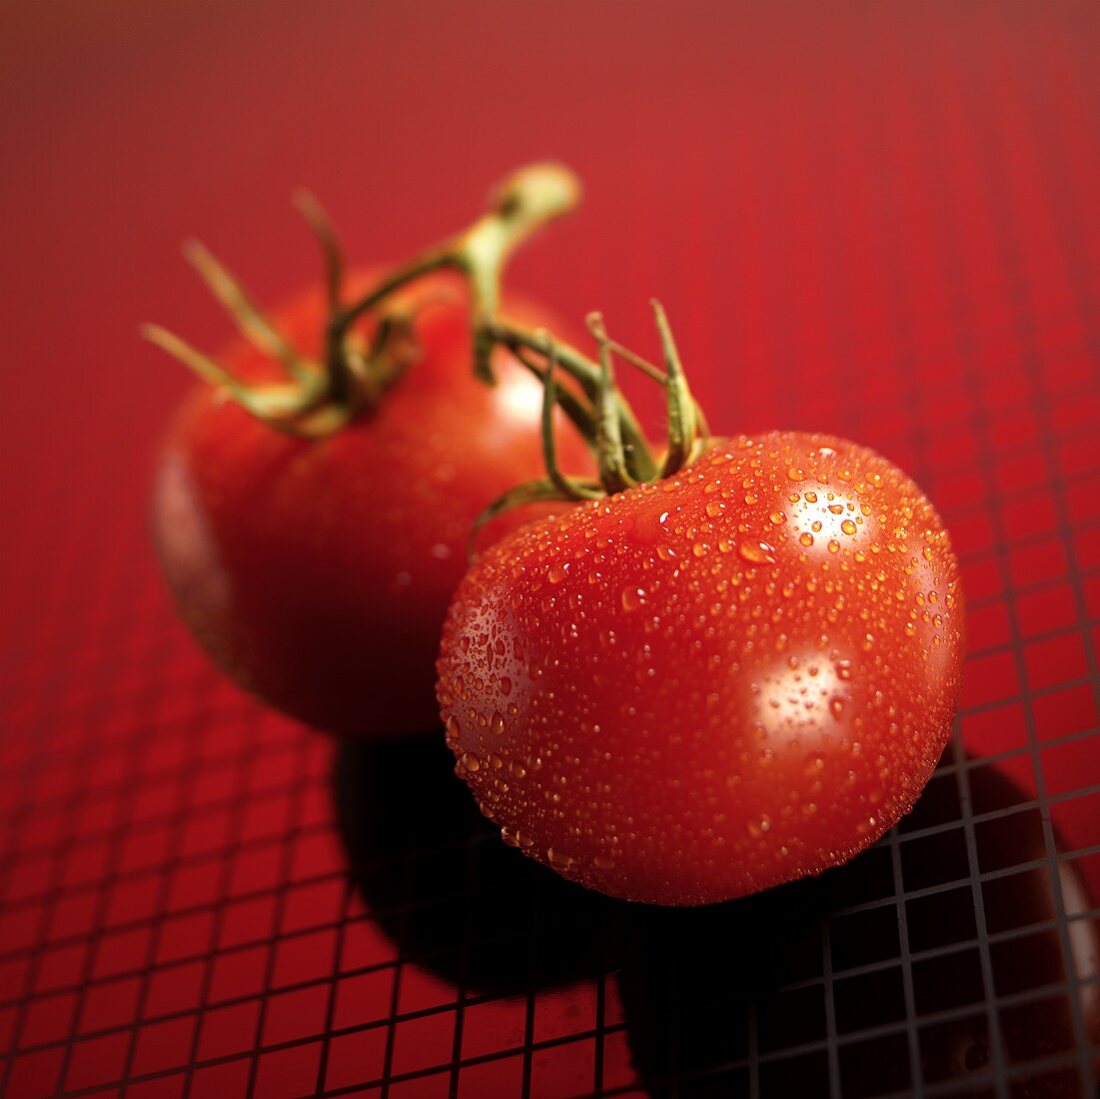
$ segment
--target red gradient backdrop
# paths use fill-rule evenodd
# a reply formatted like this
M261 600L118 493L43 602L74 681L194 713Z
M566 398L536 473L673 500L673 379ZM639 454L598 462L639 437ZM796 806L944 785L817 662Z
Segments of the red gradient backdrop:
M7 1095L503 1097L696 1094L827 1095L986 1093L1087 1094L1094 1081L1100 831L1100 444L1100 8L1093 4L394 3L58 1L6 4L0 19L0 268L3 280L3 727L0 731L0 1091ZM287 198L302 183L322 197L359 261L396 260L467 220L493 181L518 163L550 156L571 164L588 186L584 208L517 259L512 282L571 318L599 306L623 343L652 349L647 298L662 297L711 423L726 432L791 426L851 435L915 474L946 518L961 557L970 610L970 655L956 740L934 785L954 792L953 810L934 799L854 869L821 886L807 970L697 987L706 958L676 953L704 925L676 924L671 947L680 1001L631 953L552 982L531 961L570 943L539 915L651 933L646 916L586 906L525 866L487 877L493 841L461 812L385 822L336 822L333 789L354 790L376 756L335 759L333 743L262 710L213 672L172 616L148 548L144 514L157 435L189 382L136 334L141 320L156 319L213 349L229 327L178 254L181 239L198 235L269 302L315 278L316 255ZM532 891L513 985L478 960L483 906L512 876ZM921 998L926 968L946 964L955 986L972 952L977 983L950 1003ZM413 805L422 771L442 765L430 749L389 765ZM852 1004L892 1002L851 982L897 980L899 1011L861 1020ZM960 895L956 937L922 937L922 903L947 921L949 888ZM415 913L447 901L452 937L423 938ZM1037 1009L1063 1021L1038 1045L1012 1044ZM939 1058L944 1035L973 1018L963 1063ZM885 915L892 946L844 928ZM1050 957L1022 975L998 957ZM695 1024L685 1029L658 1005L681 1002Z

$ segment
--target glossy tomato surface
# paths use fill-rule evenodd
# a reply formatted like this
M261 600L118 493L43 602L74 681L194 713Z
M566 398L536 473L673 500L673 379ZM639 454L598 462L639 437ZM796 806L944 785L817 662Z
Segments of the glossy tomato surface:
M308 441L279 433L209 387L198 387L172 425L160 460L154 495L153 530L163 569L182 616L211 657L238 683L286 713L315 726L346 735L387 735L429 728L439 720L433 692L433 666L448 600L466 567L468 537L475 518L497 495L543 468L537 430L542 388L513 358L498 356L498 384L490 389L472 377L468 315L460 282L437 275L404 294L405 303L420 303L415 333L422 353L374 409L330 437ZM306 353L317 354L324 322L321 296L307 295L274 316L283 332ZM220 360L236 377L252 381L274 378L270 361L242 342ZM509 310L530 323L552 323L528 305L512 302ZM581 444L564 438L568 461L585 465Z
M666 904L698 904L736 897L840 863L876 839L913 805L947 741L959 690L964 645L963 604L956 559L939 516L911 479L874 452L837 438L795 432L718 441L695 464L669 479L584 505L521 530L485 553L464 580L449 613L439 661L439 698L457 768L506 840L571 878L615 896Z

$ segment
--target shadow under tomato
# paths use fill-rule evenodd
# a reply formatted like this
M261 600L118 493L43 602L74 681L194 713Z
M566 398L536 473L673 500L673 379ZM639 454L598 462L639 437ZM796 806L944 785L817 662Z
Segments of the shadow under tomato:
M834 1072L846 1098L908 1091L914 1084L913 1048L926 1084L957 1080L971 1094L993 1094L998 1049L1003 1063L1016 1066L1045 1057L1072 1056L1081 1038L1100 1039L1100 987L1080 984L1072 1002L1065 978L1097 974L1100 946L1095 923L1077 920L1066 935L1058 926L1041 815L1025 793L991 767L969 764L962 780L951 767L941 767L895 841L885 841L844 866L815 878L727 904L696 910L641 910L618 981L634 1065L653 1097L829 1096ZM1076 1097L1085 1093L1073 1064L1052 1067L1020 1082L1020 1095ZM1056 870L1068 910L1084 911L1092 906L1083 879L1070 863L1060 862ZM904 925L911 959L903 966L900 933ZM830 1034L838 1038L836 1064L829 1064ZM973 862L986 880L971 884Z
M334 779L338 824L355 885L383 931L399 946L402 957L456 985L485 994L503 996L564 985L605 971L615 965L616 947L628 906L568 882L502 843L497 829L481 816L467 788L453 773L454 760L439 731L421 737L383 742L344 742L337 751Z

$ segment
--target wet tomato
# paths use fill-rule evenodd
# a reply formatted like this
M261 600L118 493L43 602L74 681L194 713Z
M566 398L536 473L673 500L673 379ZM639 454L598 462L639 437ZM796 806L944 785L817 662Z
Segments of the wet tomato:
M506 352L497 352L498 385L486 387L472 378L468 309L458 277L437 274L422 279L399 298L415 312L416 359L373 408L324 438L298 438L279 432L209 386L198 387L177 416L164 444L155 486L153 531L163 570L182 616L208 653L236 682L288 714L320 728L350 735L400 733L432 727L438 719L433 690L433 666L447 603L466 566L467 540L474 518L517 477L542 468L537 433L541 389L536 381ZM327 314L321 291L301 298L273 316L277 328L308 357L318 354ZM272 359L241 340L219 360L233 377L248 384L273 378ZM511 304L535 323L546 319L527 306Z
M715 440L679 471L539 521L497 543L479 558L459 587L444 630L437 690L457 769L506 840L570 878L618 897L679 906L725 900L837 865L881 836L912 806L946 744L960 685L964 645L963 605L957 563L941 519L915 483L880 455L844 440L802 432Z

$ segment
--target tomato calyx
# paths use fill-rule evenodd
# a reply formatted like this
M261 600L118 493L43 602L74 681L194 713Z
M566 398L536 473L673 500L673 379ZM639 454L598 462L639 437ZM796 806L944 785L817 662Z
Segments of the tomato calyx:
M662 349L663 369L609 337L602 314L593 311L585 321L598 349L597 362L543 330L529 331L500 318L484 323L485 334L511 351L543 384L541 435L546 476L519 484L489 505L475 523L470 545L483 525L511 509L538 502L600 499L673 475L702 455L710 433L703 413L690 390L668 319L659 300L650 300ZM665 389L667 434L663 453L655 454L629 403L618 387L613 363L616 356ZM589 444L597 460L598 480L568 477L557 464L553 419L555 406L561 410ZM573 388L561 387L556 378L560 370L575 384Z
M539 228L570 212L580 200L580 184L573 172L553 163L536 163L513 172L500 185L489 208L469 227L400 265L354 301L344 302L346 263L337 234L319 202L308 192L298 192L293 200L319 244L323 261L328 312L322 356L313 360L291 344L234 275L201 244L193 240L184 245L185 256L249 342L280 365L286 381L258 384L237 379L227 368L160 325L143 325L142 335L271 427L297 437L316 438L332 434L381 401L388 389L421 355L415 337L416 314L431 298L412 306L391 300L397 292L440 269L459 270L469 284L474 373L488 385L494 382L491 356L497 341L488 333L499 303L501 274L511 253ZM371 320L368 337L359 322Z

